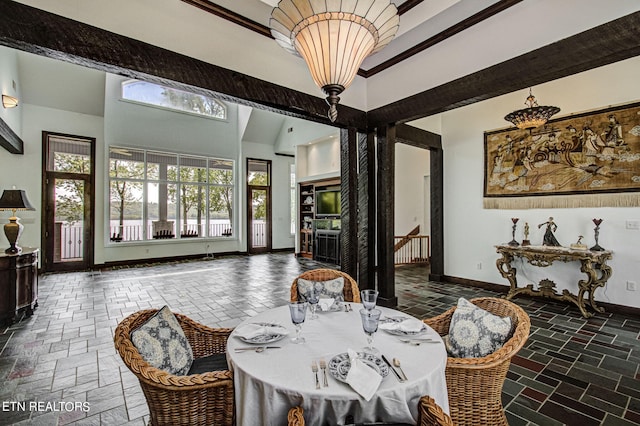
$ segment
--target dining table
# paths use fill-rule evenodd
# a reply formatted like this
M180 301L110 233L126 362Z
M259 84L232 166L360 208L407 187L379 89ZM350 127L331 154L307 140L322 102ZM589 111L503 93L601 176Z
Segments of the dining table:
M367 342L359 312L363 305L356 303L345 303L339 310L319 311L313 320L308 309L301 331L305 343L295 344L290 341L295 334L288 305L273 308L247 319L237 326L227 342L227 360L234 377L236 425L286 425L288 409L300 405L304 410L307 425L343 425L351 422L356 423L390 422L416 424L418 417L418 402L423 395L430 395L447 414L449 410L445 373L447 355L444 343L438 333L428 326L418 335L379 330L374 335L373 346L392 364L395 357L408 380L403 381L390 368L372 398L367 401L351 387L337 371L326 369L327 387L323 383L323 371L314 372L311 364L331 363L331 359L340 359L350 349L361 353ZM268 344L251 344L237 335L242 326L248 324L278 324L286 328L289 334ZM376 307L382 311L382 321L389 320L398 321L413 318L407 314L390 308ZM253 347L269 347L261 351L252 350ZM316 386L316 374L321 385Z

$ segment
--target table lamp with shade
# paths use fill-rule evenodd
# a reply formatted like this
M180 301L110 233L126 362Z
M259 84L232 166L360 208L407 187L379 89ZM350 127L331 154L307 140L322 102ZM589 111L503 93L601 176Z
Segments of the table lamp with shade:
M28 200L24 190L11 189L9 190L4 190L2 195L0 198L0 211L4 211L8 210L12 211L12 215L9 219L9 223L4 225L4 232L10 244L9 248L5 250L5 253L10 254L19 254L21 250L17 243L24 228L22 224L19 223L19 219L16 215L16 210L35 210Z

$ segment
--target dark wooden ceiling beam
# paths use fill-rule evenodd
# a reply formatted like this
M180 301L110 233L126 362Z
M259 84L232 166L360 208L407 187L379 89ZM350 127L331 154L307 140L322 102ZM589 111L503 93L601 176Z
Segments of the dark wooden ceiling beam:
M16 2L7 0L0 0L0 44L32 53L120 75L154 82L207 95L212 95L224 100L250 106L256 106L286 115L310 120L343 128L352 127L361 130L366 129L366 113L344 105L338 105L338 120L332 124L327 117L328 107L324 99L294 90L227 69L149 44Z
M441 136L437 134L405 124L400 124L396 126L396 140L397 142L413 146L424 149L442 149Z
M640 55L640 11L631 14L487 68L444 84L367 112L370 129L389 123L401 123L429 116L547 82Z
M0 147L4 148L9 152L13 154L24 154L24 144L20 137L14 132L2 118L0 118Z

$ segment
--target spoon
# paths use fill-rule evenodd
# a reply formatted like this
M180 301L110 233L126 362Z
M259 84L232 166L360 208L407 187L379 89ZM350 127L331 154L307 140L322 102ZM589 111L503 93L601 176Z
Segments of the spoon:
M393 358L393 365L398 368L403 377L406 382L408 379L401 366L400 360L396 358Z

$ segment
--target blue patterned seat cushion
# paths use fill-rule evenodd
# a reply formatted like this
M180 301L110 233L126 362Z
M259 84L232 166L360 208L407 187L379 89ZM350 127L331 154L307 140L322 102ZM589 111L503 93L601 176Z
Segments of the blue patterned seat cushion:
M193 362L193 354L192 349L177 319L167 306L165 306L131 333L131 340L144 360L152 366L174 375L186 375L189 371Z
M487 356L502 347L512 333L512 322L510 317L499 317L475 305L464 298L460 298L451 319L448 338L445 340L450 357L474 358Z
M337 301L344 302L344 277L339 277L334 279L326 281L313 281L299 278L297 282L298 290L298 301L307 301L307 295L311 292L314 287L319 294L319 298L333 298Z

